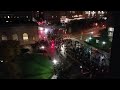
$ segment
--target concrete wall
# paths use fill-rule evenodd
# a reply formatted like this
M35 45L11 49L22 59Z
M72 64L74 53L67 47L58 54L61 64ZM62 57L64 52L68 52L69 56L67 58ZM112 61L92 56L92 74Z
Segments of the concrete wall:
M26 44L30 44L36 42L34 41L38 41L38 32L37 34L38 27L34 25L18 25L20 26L6 27L0 27L0 42L2 39L2 35L6 35L8 39L9 40L13 40L12 36L13 34L17 34L18 36L18 40L21 42L19 43L23 45ZM23 38L23 33L27 33L28 35L28 41L24 41ZM34 40L33 38L34 36Z

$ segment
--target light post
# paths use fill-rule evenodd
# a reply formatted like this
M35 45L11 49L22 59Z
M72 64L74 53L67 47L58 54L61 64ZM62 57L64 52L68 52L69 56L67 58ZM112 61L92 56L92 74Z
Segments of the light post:
M104 41L103 40L102 45L105 45L107 43Z

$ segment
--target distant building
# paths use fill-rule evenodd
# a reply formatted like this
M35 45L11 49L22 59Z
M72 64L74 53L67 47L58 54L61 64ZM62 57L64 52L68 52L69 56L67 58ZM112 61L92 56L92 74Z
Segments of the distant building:
M30 11L17 11L13 12L15 11L7 12L8 11L4 12L0 11L0 23L6 23L4 24L9 23L23 23L32 22L32 12Z
M36 25L30 24L26 24L24 25L22 24L20 25L8 27L0 27L0 41L7 40L13 40L20 41L21 46L22 45L31 44L36 43L34 42L39 40L39 39L38 35L39 37L38 32L38 26Z
M0 23L4 23L2 24L6 23L4 24L9 23L32 23L33 21L32 22L33 17L38 20L41 20L39 19L43 18L43 12L37 11L0 11Z
M103 16L106 16L107 12L105 11L44 11L43 14L44 12L43 17L44 15L44 20L48 20L46 21L53 23L60 22L61 19L65 19L62 21L66 22L67 19L72 20L77 19L75 20L79 19L92 18L102 18L107 19L107 18Z

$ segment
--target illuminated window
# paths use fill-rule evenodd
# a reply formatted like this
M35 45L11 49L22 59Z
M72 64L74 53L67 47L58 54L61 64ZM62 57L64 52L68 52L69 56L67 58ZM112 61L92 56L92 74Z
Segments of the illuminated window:
M75 11L72 11L72 13L75 13Z
M113 27L109 27L108 30L109 31L113 32L114 30L114 28Z
M101 14L101 11L98 11L98 14Z
M54 18L54 16L51 17Z
M33 37L33 40L35 40L35 37Z
M10 18L10 16L7 17Z
M113 36L113 32L109 32L108 35L109 36L113 37L111 36Z
M12 34L13 40L18 40L18 35L17 34L13 34L13 36Z
M28 16L25 17L28 18Z
M16 17L19 18L19 16Z
M104 11L101 11L101 14L104 14Z
M6 18L6 16L3 17Z
M28 40L28 35L29 34L25 33L23 35L23 40Z
M7 40L7 36L3 35L2 36L2 40Z

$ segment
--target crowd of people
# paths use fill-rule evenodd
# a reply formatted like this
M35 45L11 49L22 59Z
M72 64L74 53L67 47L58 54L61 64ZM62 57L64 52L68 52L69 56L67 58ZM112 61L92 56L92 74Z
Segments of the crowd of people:
M78 72L74 74L77 75L75 74L79 75L75 77L78 78L80 77L81 79L82 77L87 78L105 78L103 77L107 78L109 71L109 57L105 55L97 50L94 50L94 49L83 44L78 43L78 42L73 44L72 41L73 40L66 40L61 44L65 44L66 48L65 47L65 51L67 58L65 58L69 61L68 65L70 64L72 65L68 68L67 68L63 74L67 72L67 71L66 70L68 70L69 73L69 68L74 69L73 71L76 71L74 70L78 69ZM63 67L65 62L66 61L62 62L62 67ZM77 73L81 73L80 75ZM66 67L68 66L66 65L65 65ZM64 71L64 70L63 70L60 72ZM70 72L69 75L70 77ZM77 69L76 67L77 65ZM71 73L73 73L72 71Z

